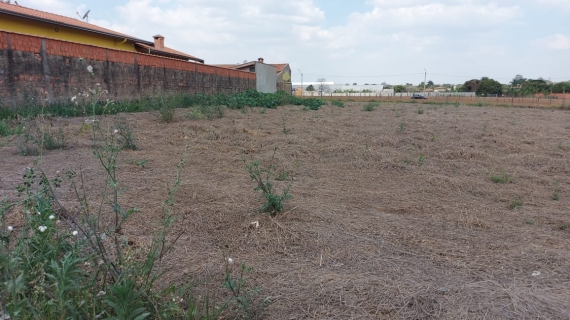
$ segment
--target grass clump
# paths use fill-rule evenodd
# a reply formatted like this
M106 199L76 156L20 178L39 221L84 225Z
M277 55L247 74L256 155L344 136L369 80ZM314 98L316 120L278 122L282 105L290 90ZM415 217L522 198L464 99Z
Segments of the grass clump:
M490 179L492 182L497 183L504 184L509 183L511 182L513 178L511 174L506 173L505 171L501 171L500 173L495 173L491 174Z
M559 188L555 188L555 189L552 196L552 200L557 201L559 200L560 189Z
M524 203L523 202L523 201L519 199L515 199L517 200L514 200L510 203L508 208L511 210L513 210L519 207L522 207Z
M159 117L162 122L169 123L173 122L174 120L175 113L176 109L176 105L171 97L166 96L162 96L157 99L158 101L158 106L157 106Z
M37 156L41 154L42 150L52 150L65 148L66 142L65 135L61 126L57 126L55 129L45 117L41 116L26 122L25 126L22 127L22 132L18 139L17 144L20 154L27 156Z
M256 184L255 191L261 191L262 196L265 201L260 210L262 212L269 213L272 217L283 211L284 202L291 198L289 191L291 186L290 184L283 188L281 194L277 191L272 180L286 179L287 176L281 172L275 179L275 167L273 163L275 158L275 153L277 149L275 147L272 158L268 167L262 167L257 159L245 164L251 178Z
M216 105L209 106L207 105L201 105L199 106L195 106L191 107L187 117L194 120L200 120L204 119L209 120L213 120L218 118L222 118L224 115L224 110L222 106ZM241 109L244 110L246 109Z
M362 109L364 111L373 111L378 107L380 106L380 102L373 101L364 105Z
M405 121L403 121L399 123L397 131L399 133L403 133L405 131L406 127Z

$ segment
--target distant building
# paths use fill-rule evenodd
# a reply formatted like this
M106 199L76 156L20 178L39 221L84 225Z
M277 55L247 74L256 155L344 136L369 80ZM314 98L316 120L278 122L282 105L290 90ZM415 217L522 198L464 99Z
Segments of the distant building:
M260 64L267 66L271 66L275 68L276 78L276 89L284 91L290 93L292 89L291 86L291 69L288 63L272 64L265 64L263 58L258 58L258 61L252 61L246 62L239 64L215 64L214 66L243 71L254 73L258 73Z
M331 92L338 90L345 92L362 92L379 93L383 91L383 85L355 85L337 84L333 82L323 82L322 84L328 87ZM302 86L304 91L311 84L317 91L319 86L320 86L322 82L292 82L293 89L295 89Z

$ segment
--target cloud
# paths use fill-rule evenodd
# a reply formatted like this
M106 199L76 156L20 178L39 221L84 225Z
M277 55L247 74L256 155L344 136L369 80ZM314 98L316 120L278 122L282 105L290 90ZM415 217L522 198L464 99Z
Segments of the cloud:
M65 16L73 18L79 18L76 13L84 14L86 10L85 9L85 5L81 4L80 5L76 5L67 1L59 0L29 0L25 1L22 1L21 5L26 7L48 12Z
M558 51L565 50L570 50L570 36L568 36L561 34L556 34L540 39L539 39L534 43L540 46L545 46L552 50Z
M452 27L469 29L475 27L489 28L494 26L506 24L524 15L519 6L501 6L496 3L491 2L486 4L475 4L470 1L448 1L449 3L438 2L428 3L413 0L395 1L377 0L369 2L374 6L371 11L364 13L354 13L350 18L353 23L368 24L373 24L381 28L385 28L436 27Z
M570 9L570 1L566 0L536 0L537 3L542 5L557 6L568 9Z

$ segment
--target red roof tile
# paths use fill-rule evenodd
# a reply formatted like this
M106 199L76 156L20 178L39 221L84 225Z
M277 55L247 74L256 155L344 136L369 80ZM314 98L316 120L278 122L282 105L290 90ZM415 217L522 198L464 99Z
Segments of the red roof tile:
M226 68L231 69L240 69L254 65L257 61L251 61L246 63L238 64L215 64L214 66ZM273 66L276 68L276 73L279 74L288 64L284 63L286 64L267 64Z
M193 60L204 64L204 60L191 55L166 47L159 49L153 46L151 46L141 43L136 43L136 45L145 49L150 50L150 53L159 53L159 55L163 55L170 56L174 58L186 60Z
M270 64L276 68L276 72L279 74L288 64Z
M18 5L4 3L0 0L0 13L23 17L39 21L47 22L82 30L106 35L116 37L123 38L147 44L153 44L151 42L140 39L108 29L73 18L50 13L29 8Z

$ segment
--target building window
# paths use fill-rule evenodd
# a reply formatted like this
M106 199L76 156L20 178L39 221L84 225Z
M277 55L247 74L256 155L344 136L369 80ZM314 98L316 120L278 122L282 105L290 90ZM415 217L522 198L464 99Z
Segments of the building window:
M249 68L249 72L255 72L255 66L250 66Z

